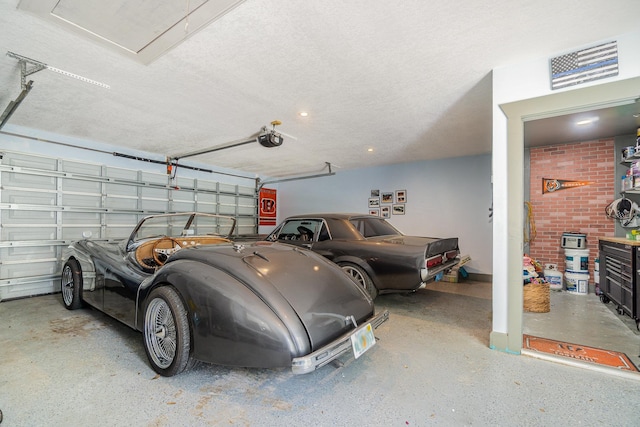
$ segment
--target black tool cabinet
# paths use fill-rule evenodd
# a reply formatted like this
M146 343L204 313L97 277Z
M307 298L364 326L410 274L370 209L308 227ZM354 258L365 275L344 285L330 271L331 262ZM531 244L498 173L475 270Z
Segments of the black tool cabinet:
M633 241L620 238L600 238L599 243L600 279L599 287L601 292L600 298L603 303L612 302L617 305L618 314L627 314L636 321L636 325L640 330L640 291L639 287L640 279L640 249L640 241Z

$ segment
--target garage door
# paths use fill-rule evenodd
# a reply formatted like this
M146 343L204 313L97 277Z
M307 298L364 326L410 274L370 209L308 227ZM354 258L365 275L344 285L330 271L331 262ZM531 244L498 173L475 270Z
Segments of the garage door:
M110 241L126 238L138 221L145 215L183 211L197 211L235 216L238 221L237 235L257 234L257 199L255 187L189 178L177 178L177 189L168 185L168 175L21 153L4 151L0 156L0 300L50 293L58 290L61 252L65 246L91 232L91 239Z

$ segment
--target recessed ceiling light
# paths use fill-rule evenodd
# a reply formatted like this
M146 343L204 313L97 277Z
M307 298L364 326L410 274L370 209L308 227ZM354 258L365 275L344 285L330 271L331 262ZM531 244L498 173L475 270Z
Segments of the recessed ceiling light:
M591 124L599 120L598 117L594 117L592 118L581 120L576 122L576 125L580 126L585 125Z
M368 152L372 152L375 150L372 148L368 148L367 152L368 150Z
M308 116L308 112L304 111L303 111L298 114L302 117L306 117Z

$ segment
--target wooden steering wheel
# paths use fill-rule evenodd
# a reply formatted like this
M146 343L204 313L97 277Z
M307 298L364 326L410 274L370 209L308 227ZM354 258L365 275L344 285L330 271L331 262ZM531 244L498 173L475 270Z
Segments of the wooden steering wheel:
M170 254L182 248L180 244L177 240L169 236L165 236L160 238L153 244L152 249L152 253L154 261L160 266L164 265ZM158 247L164 242L168 242L172 245L168 248L162 248Z

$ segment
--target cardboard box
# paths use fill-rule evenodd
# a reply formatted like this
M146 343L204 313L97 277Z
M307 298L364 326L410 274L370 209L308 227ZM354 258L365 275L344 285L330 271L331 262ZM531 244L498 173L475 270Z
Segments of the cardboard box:
M449 273L444 275L441 281L453 283L458 283L460 280L460 276L467 277L466 270L464 270L463 265L467 264L471 259L469 255L466 255L461 257L459 262L453 267Z

